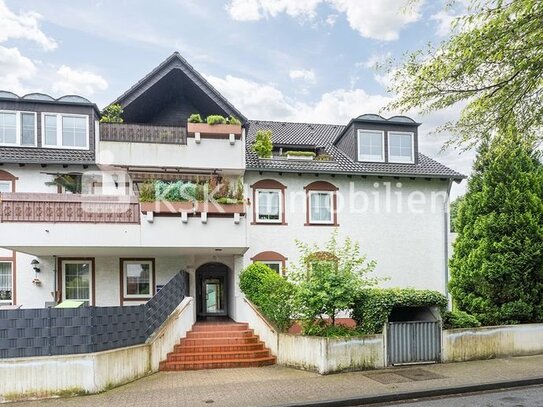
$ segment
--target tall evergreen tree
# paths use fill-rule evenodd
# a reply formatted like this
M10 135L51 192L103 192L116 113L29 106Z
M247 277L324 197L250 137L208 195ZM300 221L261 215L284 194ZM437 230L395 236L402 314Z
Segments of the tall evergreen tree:
M450 291L457 306L462 310L474 315L484 324L507 324L543 321L543 166L533 145L518 135L514 128L510 128L499 133L495 139L482 145L479 151L465 197L459 206L456 225L459 235L454 245L454 253L450 263L451 274Z

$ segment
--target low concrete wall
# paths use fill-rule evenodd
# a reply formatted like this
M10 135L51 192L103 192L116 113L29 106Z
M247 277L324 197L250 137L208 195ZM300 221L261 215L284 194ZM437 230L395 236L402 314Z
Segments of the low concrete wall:
M239 322L247 322L250 328L254 330L254 331L270 350L273 355L278 356L278 334L277 329L270 324L261 314L255 306L251 302L244 298L244 306L239 308L237 318Z
M384 342L383 335L374 335L346 338L327 338L286 334L279 334L278 364L295 367L307 370L315 371L321 374L326 374L345 371L375 369L384 367Z
M539 354L543 354L543 324L526 324L524 325L519 325L465 329L444 330L442 336L443 345L442 354L442 360L444 363L493 358L519 356L526 356Z
M0 401L11 400L30 397L44 397L61 394L72 394L95 393L129 382L158 370L158 361L166 359L166 354L194 324L194 303L192 298L187 296L153 336L145 344L107 351L88 354L53 356L28 358L0 359Z

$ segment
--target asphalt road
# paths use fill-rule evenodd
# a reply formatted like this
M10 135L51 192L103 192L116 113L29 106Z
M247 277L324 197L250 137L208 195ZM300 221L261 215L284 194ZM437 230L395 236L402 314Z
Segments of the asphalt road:
M395 404L387 404L387 406L416 407L543 407L543 385L516 389L509 389L469 395L463 395L417 401L416 400Z

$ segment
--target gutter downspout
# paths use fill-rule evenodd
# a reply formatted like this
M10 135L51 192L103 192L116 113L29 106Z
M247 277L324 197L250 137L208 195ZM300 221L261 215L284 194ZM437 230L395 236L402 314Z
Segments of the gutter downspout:
M449 214L450 208L450 193L452 186L453 180L449 179L448 183L446 199L444 203L444 292L448 299L448 310L452 310L452 299L448 291L449 275L449 240L450 218Z

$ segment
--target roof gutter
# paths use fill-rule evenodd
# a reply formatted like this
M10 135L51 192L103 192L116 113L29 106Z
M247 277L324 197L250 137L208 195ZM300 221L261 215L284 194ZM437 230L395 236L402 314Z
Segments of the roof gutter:
M447 179L459 183L468 176L462 175L447 175L425 174L404 174L379 173L345 172L323 170L315 170L283 169L275 169L251 167L246 167L245 171L248 171L278 173L291 173L295 174L300 173L311 173L335 175L360 176L390 177L413 178L419 178L423 179L427 178L438 179Z

